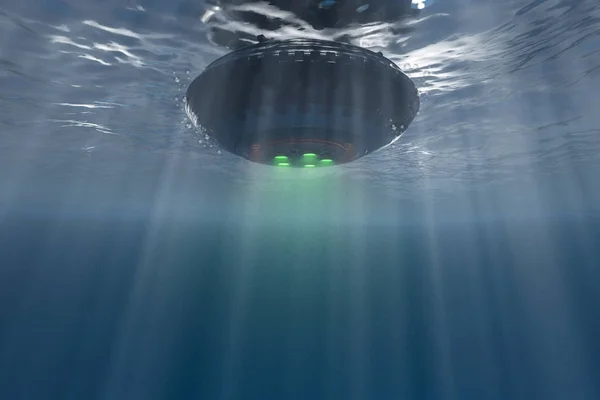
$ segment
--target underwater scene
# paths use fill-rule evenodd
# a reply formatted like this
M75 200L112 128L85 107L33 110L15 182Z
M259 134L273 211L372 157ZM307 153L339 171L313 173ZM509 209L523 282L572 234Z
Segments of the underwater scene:
M488 400L598 400L600 395L600 5L597 0L289 0L19 0L0 0L0 400Z

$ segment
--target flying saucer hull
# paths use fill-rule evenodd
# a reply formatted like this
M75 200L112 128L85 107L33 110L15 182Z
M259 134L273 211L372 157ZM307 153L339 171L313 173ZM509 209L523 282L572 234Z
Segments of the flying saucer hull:
M329 41L296 39L283 41L265 41L233 52L213 62L190 85L186 93L187 109L195 123L202 126L225 150L256 162L271 164L274 157L285 156L293 160L306 153L318 155L320 159L329 159L338 164L354 160L387 145L399 137L413 120L419 108L418 92L412 81L393 63L381 55L359 47Z

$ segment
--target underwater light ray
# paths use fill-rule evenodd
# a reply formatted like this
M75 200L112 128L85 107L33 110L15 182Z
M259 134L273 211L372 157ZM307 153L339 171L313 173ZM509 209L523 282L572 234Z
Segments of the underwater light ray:
M526 232L510 231L509 244L513 252L521 256L515 260L514 271L514 279L522 315L527 322L521 329L533 332L528 338L529 357L534 360L540 376L544 383L543 389L546 394L559 393L565 383L586 393L592 378L587 366L591 364L584 350L584 339L577 327L581 325L578 320L575 305L565 282L559 262L564 256L556 253L556 249L561 248L555 244L561 240L558 233L544 223L536 223Z
M250 212L240 227L241 231L239 248L236 249L235 263L236 267L235 276L229 284L231 289L231 306L228 311L227 336L225 343L225 349L222 359L222 364L220 392L223 399L229 399L236 390L236 382L240 373L242 361L241 359L244 348L246 328L248 322L249 298L255 265L256 254L253 246L254 238L253 217ZM258 208L258 198L251 193L247 193L248 200L243 206L246 210Z
M349 341L350 362L349 369L351 376L351 393L359 398L365 398L367 394L372 392L372 381L368 373L372 358L371 354L373 349L372 316L368 311L372 308L369 300L373 294L368 291L372 287L369 275L373 273L374 266L369 265L366 249L369 240L365 230L354 227L350 236L352 243L352 262L349 266L347 286L349 286L347 302L350 310L349 333L348 337ZM358 226L369 226L366 213L368 188L366 185L358 191L348 203L357 219L356 222Z
M435 207L430 196L426 194L431 184L427 176L425 176L423 201L425 217L426 241L428 260L425 278L428 286L428 291L431 295L431 310L424 318L433 326L435 347L432 351L437 361L434 374L442 387L442 393L450 393L450 399L456 393L455 380L455 372L453 363L452 344L449 334L450 334L446 303L447 293L444 277L447 273L444 269L442 254L438 241L437 223Z
M168 264L170 260L176 258L176 254L167 252L166 256L160 252L166 240L176 237L176 232L167 229L165 222L167 215L171 212L172 198L176 183L175 179L183 161L183 151L169 151L164 163L154 196L154 200L141 248L138 263L135 265L131 288L125 305L121 322L110 359L108 376L103 391L103 397L109 399L122 396L124 388L129 386L122 380L132 375L123 372L130 369L133 356L146 346L153 349L156 339L151 333L161 329L157 326L163 326L169 314L165 303L169 296L169 275L173 271L157 261L159 259ZM157 365L164 367L164 362L152 359L161 357L160 352L145 353L147 367L134 371L134 379L149 379L158 374ZM150 318L147 310L152 309ZM166 334L173 334L170 330ZM174 146L183 146L182 143Z

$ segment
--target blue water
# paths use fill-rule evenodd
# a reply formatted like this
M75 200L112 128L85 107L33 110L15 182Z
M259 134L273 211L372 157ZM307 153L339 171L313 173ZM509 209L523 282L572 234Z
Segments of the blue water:
M417 83L423 100L419 115L396 144L348 165L314 171L283 171L250 163L222 151L192 126L184 111L183 96L188 84L207 64L228 51L209 42L203 18L208 8L198 1L132 1L0 0L0 400L98 399L301 399L556 399L595 400L600 398L600 94L600 6L597 1L451 0L432 2L416 20L331 31L282 29L269 36L342 38L387 54ZM260 34L257 28L222 19L223 27Z

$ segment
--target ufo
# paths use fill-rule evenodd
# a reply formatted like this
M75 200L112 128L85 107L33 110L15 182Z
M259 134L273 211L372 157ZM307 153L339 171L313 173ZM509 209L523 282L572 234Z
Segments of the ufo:
M260 35L258 43L242 47L212 62L190 84L186 93L186 112L195 125L201 128L226 151L253 162L281 167L315 168L349 163L390 144L399 138L416 116L420 105L418 91L411 79L394 63L383 55L358 46L334 41L311 39L269 40Z

